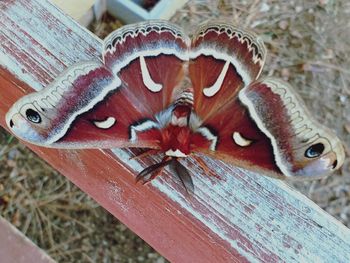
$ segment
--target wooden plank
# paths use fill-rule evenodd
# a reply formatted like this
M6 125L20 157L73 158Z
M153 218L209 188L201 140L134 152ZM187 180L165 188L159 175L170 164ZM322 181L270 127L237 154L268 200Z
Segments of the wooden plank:
M147 165L154 162L156 158L151 158L140 161L129 160L130 151L117 149L112 151L93 150L77 151L67 151L28 146L92 197L172 262L350 262L350 230L330 216L309 200L280 181L265 177L207 158L208 165L220 175L221 179L209 178L202 173L193 159L188 158L186 165L193 175L196 192L195 196L186 198L180 184L167 172L147 186L134 185L135 174ZM48 2L41 0L6 0L0 2L0 124L4 125L4 114L14 101L33 89L40 90L65 68L75 62L100 57L101 40L80 27Z
M1 263L54 263L55 261L51 258L42 250L38 247L30 240L26 237L10 223L0 216L0 257Z

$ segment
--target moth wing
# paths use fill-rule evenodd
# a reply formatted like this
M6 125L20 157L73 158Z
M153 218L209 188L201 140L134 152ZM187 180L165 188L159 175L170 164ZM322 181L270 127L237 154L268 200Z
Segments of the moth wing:
M192 147L193 152L202 153L211 157L222 160L229 163L252 170L263 172L274 177L281 177L281 172L276 164L272 146L268 137L259 129L246 108L241 103L237 97L236 97L206 120L196 132L201 136L195 137Z
M70 67L43 91L28 95L17 102L7 115L8 126L21 138L36 144L51 147L85 148L140 147L158 148L160 133L154 115L170 103L172 94L183 78L183 65L187 60L187 52L188 42L187 38L180 29L167 22L157 21L152 21L127 26L113 32L104 42L103 63L99 61L94 61L79 63ZM38 114L41 120L39 124L29 120L26 112L32 113L31 120Z
M328 175L337 169L343 164L345 156L344 149L340 140L332 131L320 123L311 115L302 99L289 84L279 79L268 77L255 82L243 89L240 93L240 99L246 106L249 109L250 115L260 129L271 141L276 162L279 168L287 177L295 179L314 178L319 178Z
M237 97L240 90L258 78L265 61L266 51L263 42L256 36L252 33L238 28L232 25L224 23L210 23L201 26L194 35L192 39L190 54L189 73L194 90L194 109L197 114L203 121L215 114L224 106L229 102Z
M258 128L251 118L247 109L238 99L239 91L258 78L265 61L266 51L263 43L254 34L226 23L211 23L201 26L192 39L190 54L189 74L194 88L194 109L200 120L201 126L198 132L210 141L205 140L201 137L196 137L193 150L203 152L209 155L240 166L259 169L265 169L270 173L278 174L279 170L276 166L270 141ZM242 146L252 144L250 147Z
M114 146L120 146L128 143L127 128L129 123L136 113L131 112L123 118L123 112L116 111L115 103L111 101L111 96L121 85L121 80L112 74L110 70L103 65L100 61L88 61L75 64L67 69L43 90L28 95L23 97L15 103L6 115L7 124L16 135L21 138L32 143L44 146L51 147L84 148ZM122 109L129 106L125 103L120 105Z
M324 177L340 167L344 160L344 150L340 141L335 134L315 120L310 114L302 100L290 85L281 80L274 78L264 78L254 82L240 91L239 97L229 103L216 114L204 123L204 127L211 127L212 130L219 131L216 135L218 141L215 150L211 151L202 147L199 151L204 152L208 155L223 159L225 161L251 169L265 172L273 176L279 176L283 172L284 178L293 179L312 179ZM246 109L241 109L243 104Z
M104 42L104 51L103 55L106 66L122 80L122 86L120 92L133 105L137 106L145 114L149 114L153 115L163 110L169 106L181 88L181 84L184 79L185 65L188 61L188 49L190 44L190 40L183 30L172 23L165 21L153 20L125 26L109 35Z

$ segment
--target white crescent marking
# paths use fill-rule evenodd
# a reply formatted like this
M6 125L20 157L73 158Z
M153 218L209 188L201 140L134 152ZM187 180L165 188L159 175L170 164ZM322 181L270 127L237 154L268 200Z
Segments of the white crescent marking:
M175 157L187 157L187 155L182 152L178 149L177 148L174 152L172 149L170 149L164 153L168 156Z
M253 141L251 140L249 140L245 138L238 132L234 132L233 135L233 139L236 144L242 147L246 147L250 145Z
M139 58L143 82L148 89L153 92L158 92L162 89L162 85L154 82L151 77L146 64L145 60L143 56L140 56Z
M116 120L114 117L109 117L105 120L101 121L93 121L94 125L99 128L104 129L108 129L110 128L115 124Z
M202 55L215 57L213 58L226 61L229 61L234 67L237 73L242 79L244 86L248 86L255 78L253 79L250 72L248 67L246 66L233 54L228 55L217 50L216 51L214 47L201 47L194 50L191 50L190 55L190 59L194 59Z
M204 88L203 91L204 95L208 97L211 97L215 95L220 89L222 85L228 69L230 62L231 61L226 61L225 65L224 65L222 70L219 76L214 84L210 87Z

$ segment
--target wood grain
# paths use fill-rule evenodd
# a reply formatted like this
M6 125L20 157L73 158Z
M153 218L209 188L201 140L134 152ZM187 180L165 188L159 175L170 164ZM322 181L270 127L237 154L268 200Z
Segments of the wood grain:
M117 149L105 151L100 150L68 151L42 148L28 145L35 152L92 197L172 262L350 262L350 231L304 196L287 186L284 182L266 177L213 160L206 158L207 164L215 170L221 179L210 178L204 174L193 159L189 158L183 162L190 169L194 179L196 195L188 199L178 181L167 171L162 176L146 186L134 185L135 174L159 158L151 158L140 161L129 160L132 151ZM53 80L63 69L77 61L100 58L101 41L62 13L50 3L42 0L6 0L0 2L0 123L4 126L4 115L15 100L34 89L39 90Z
M23 234L7 221L0 216L0 258L2 263L55 263L55 261L51 258L43 251L27 238Z

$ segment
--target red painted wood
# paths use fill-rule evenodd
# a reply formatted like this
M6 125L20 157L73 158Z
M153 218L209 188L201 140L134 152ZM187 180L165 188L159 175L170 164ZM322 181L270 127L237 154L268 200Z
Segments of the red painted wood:
M22 234L21 232L3 218L0 215L0 259L1 263L52 263L56 262L52 259L43 251Z
M166 173L147 186L134 185L135 175L140 168L154 162L155 158L150 158L137 162L128 161L128 151L120 152L121 160L111 151L94 150L70 151L43 148L27 145L35 152L92 197L172 262L319 262L318 259L340 262L350 262L350 231L321 210L306 198L292 190L282 183L253 173L235 168L216 161L207 160L209 166L219 174L221 179L209 178L202 172L193 159L188 159L186 165L191 168L197 193L190 198L186 198L181 187L170 174ZM93 36L59 11L48 2L43 0L5 0L0 3L0 125L5 126L4 115L14 101L33 89L40 89L50 82L66 67L77 61L100 57L101 41Z
M233 261L240 257L239 253L229 248L225 242L212 235L211 231L198 224L188 213L177 215L178 205L150 187L135 184L135 175L109 151L93 150L82 150L72 151L42 148L27 144L34 151L85 192L91 196L120 220L170 259L185 263L189 258L203 262L204 258L211 262L215 260L224 261L228 260ZM13 84L17 81L7 72L3 70L0 77L0 101L3 102L0 109L0 116L4 116L7 108L18 98L24 94ZM1 125L5 128L4 118L1 118Z
M218 240L210 230L200 225L184 211L178 215L178 205L150 187L135 185L135 174L119 161L108 151L91 150L81 151L72 151L49 149L28 145L33 150L44 159L128 226L169 259L185 262L190 259L201 261L205 258L209 262L216 260L224 261L228 260L233 261L242 257L222 240ZM44 85L52 80L64 67L77 61L99 56L100 42L90 37L89 42L84 39L87 35L81 28L70 28L69 26L79 27L73 23L63 24L58 20L57 15L42 7L39 1L23 1L6 1L1 3L2 11L0 15L1 27L0 38L2 48L11 54L14 61L21 70L21 74L28 75L39 84ZM15 75L2 67L0 71L0 105L1 126L6 127L3 116L12 104L20 97L33 90L28 86L32 83L24 83ZM22 17L29 15L31 9L35 15L39 8L44 30L47 38L53 37L56 41L61 37L57 45L79 46L79 48L69 50L59 47L58 51L64 50L66 53L56 51L51 43L39 43L34 33L38 33L40 29L33 29L33 36L27 32L27 28L11 20L16 18L10 17L2 7L17 11L21 4L29 12ZM18 43L12 43L15 39Z

